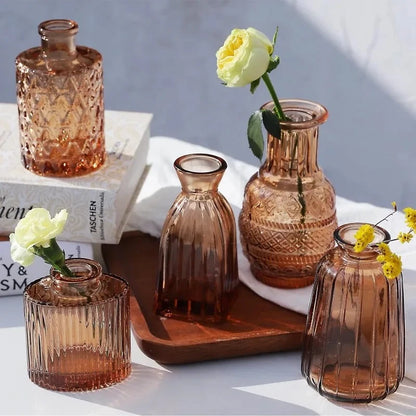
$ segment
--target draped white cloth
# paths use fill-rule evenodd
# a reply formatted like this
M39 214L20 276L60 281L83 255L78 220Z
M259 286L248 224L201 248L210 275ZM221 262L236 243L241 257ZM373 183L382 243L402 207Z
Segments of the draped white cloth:
M168 137L153 137L150 141L148 160L150 167L146 180L130 215L127 226L127 230L140 230L156 237L160 236L162 227L168 211L174 200L180 191L180 185L173 166L174 160L179 156L190 153L210 153L223 157L227 162L228 166L219 188L221 192L232 206L236 219L240 211L243 197L244 187L250 177L257 171L258 167L250 165L206 148ZM391 248L402 257L404 271L406 334L406 376L416 381L416 348L412 348L416 343L416 241L409 244L391 243ZM260 296L284 307L304 314L308 312L312 286L299 289L282 289L269 287L256 280L250 272L248 261L242 253L240 244L238 242L238 259L240 280ZM355 202L338 196L336 201L338 224L359 221L373 223L377 222L391 212L391 208L382 208L366 203ZM398 231L403 231L403 213L396 213L386 222L381 225L393 235L397 235ZM386 206L390 204L390 200L386 198ZM394 195L385 197L394 199Z

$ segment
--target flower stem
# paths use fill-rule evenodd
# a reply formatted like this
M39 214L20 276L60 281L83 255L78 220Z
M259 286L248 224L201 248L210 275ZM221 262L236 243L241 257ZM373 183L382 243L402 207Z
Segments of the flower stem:
M270 93L273 100L276 114L279 119L284 121L288 119L287 118L284 113L279 102L277 95L269 77L268 73L267 72L263 74L262 78L266 85Z
M74 277L72 271L66 266L65 261L65 256L63 251L62 251L57 243L55 238L51 238L49 247L33 246L34 253L44 259L45 262L49 264L60 273L65 276L70 277Z

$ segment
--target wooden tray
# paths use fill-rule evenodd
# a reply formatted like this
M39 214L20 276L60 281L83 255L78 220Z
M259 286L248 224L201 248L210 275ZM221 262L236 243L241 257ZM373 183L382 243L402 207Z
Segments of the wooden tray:
M109 272L125 278L130 284L132 293L131 298L131 317L134 336L141 350L148 356L163 364L177 364L287 350L298 349L301 345L305 323L305 316L278 306L260 297L241 283L238 298L232 309L230 319L225 323L217 325L205 325L160 317L153 312L153 298L157 273L158 239L136 232L124 234L119 245L102 245L103 256Z

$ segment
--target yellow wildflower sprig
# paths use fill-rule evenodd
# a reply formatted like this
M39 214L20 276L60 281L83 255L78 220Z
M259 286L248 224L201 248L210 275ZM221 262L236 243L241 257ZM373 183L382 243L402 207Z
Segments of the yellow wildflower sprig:
M405 223L409 228L409 232L400 232L396 238L388 241L377 244L377 248L380 253L377 257L377 261L381 262L384 275L389 279L393 279L400 275L402 271L402 264L401 257L391 251L389 247L386 243L393 241L398 241L402 243L407 243L411 241L416 230L416 209L409 207L402 210L405 214ZM392 201L393 211L390 213L376 224L374 225L364 224L359 228L354 236L356 240L354 247L354 252L359 253L366 249L368 246L374 239L374 227L386 220L397 211L397 204Z

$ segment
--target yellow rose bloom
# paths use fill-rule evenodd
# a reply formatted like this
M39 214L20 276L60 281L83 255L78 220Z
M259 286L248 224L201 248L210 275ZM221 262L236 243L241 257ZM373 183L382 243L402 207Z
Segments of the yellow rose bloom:
M372 226L368 224L363 224L358 230L354 236L356 240L356 242L354 246L354 252L358 253L363 251L374 239L374 230Z
M233 29L231 33L225 41L223 46L216 52L217 64L217 75L228 87L239 87L244 86L260 78L267 70L273 50L273 45L264 33L252 28L246 29Z

